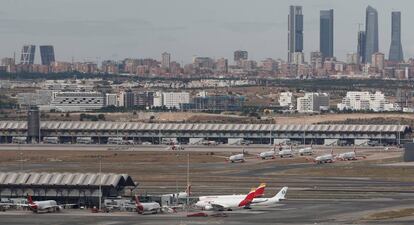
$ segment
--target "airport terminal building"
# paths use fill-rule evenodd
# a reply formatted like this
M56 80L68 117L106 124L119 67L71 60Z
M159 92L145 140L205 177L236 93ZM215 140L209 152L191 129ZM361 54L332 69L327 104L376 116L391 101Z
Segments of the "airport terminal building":
M33 196L34 200L55 200L61 204L73 204L91 207L98 205L100 193L103 199L111 197L115 197L122 196L125 189L128 188L134 189L136 185L130 176L123 174L116 174L76 173L22 173L4 172L0 174L0 198L23 198L29 195Z
M411 136L412 128L405 125L354 125L335 124L323 125L308 125L260 124L217 124L175 123L150 123L128 122L112 122L100 121L96 122L66 121L44 121L39 124L37 132L30 132L30 136L38 136L38 140L53 139L58 143L107 144L111 138L121 138L132 141L134 143L150 142L154 144L162 143L163 139L173 138L182 143L195 144L201 140L210 140L222 143L229 143L233 140L237 139L246 140L256 144L275 144L279 143L283 140L292 141L303 144L329 144L330 142L341 141L351 144L363 143L369 141L375 141L382 144L400 144L406 142L412 142ZM24 121L0 121L0 143L11 143L20 138L24 141L28 134L28 123Z

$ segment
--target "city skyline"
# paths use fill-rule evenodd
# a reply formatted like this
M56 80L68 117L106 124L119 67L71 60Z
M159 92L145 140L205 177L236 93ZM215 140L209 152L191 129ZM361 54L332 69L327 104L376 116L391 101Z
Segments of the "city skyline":
M236 4L234 13L226 11L234 1L223 3L221 8L214 11L206 3L197 4L187 1L165 3L165 8L174 9L179 14L179 6L186 4L187 8L195 9L198 14L185 11L185 16L173 14L165 9L154 10L159 1L143 1L136 14L126 13L122 14L105 12L99 13L92 9L78 11L71 15L61 8L74 9L81 3L76 0L56 4L49 0L40 0L34 3L21 0L4 2L3 11L0 11L0 27L5 41L0 52L2 57L12 56L15 51L18 55L22 45L26 43L41 44L47 43L55 46L57 60L70 62L73 56L76 61L95 61L107 59L140 58L149 57L159 59L163 51L171 52L171 60L187 63L191 62L193 56L208 56L217 59L223 57L231 59L234 50L241 49L248 50L251 59L260 60L268 57L286 59L286 50L288 45L287 30L287 16L290 4L303 6L304 22L304 52L307 60L310 52L319 50L319 10L335 9L335 56L342 61L348 52L356 52L358 23L365 23L365 8L370 4L379 11L379 50L388 56L391 39L391 11L409 8L413 3L401 0L397 2L391 7L384 1L352 1L352 5L337 1L316 0L311 3L304 1L280 1L276 4L271 1L263 0L261 4L250 2ZM402 43L408 59L414 55L414 43L407 42L413 35L406 26L411 16L403 11L402 23ZM31 10L25 18L17 18L17 12ZM53 10L49 13L42 14L43 8L48 3ZM85 2L87 8L97 3L97 0L90 0ZM108 1L103 0L98 2L105 6L113 4ZM136 5L135 1L126 0L121 3ZM240 12L238 17L233 16L236 11ZM352 18L347 18L352 9ZM271 6L277 6L272 13ZM251 14L243 13L251 10ZM39 57L35 57L38 64ZM58 10L55 5L61 6ZM56 14L62 15L56 18Z

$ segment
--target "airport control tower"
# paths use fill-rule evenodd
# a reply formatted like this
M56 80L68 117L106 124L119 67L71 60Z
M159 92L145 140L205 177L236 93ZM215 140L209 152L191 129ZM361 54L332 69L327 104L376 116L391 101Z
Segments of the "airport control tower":
M27 120L27 142L30 143L39 143L40 141L40 112L38 107L36 106L31 106L28 111Z

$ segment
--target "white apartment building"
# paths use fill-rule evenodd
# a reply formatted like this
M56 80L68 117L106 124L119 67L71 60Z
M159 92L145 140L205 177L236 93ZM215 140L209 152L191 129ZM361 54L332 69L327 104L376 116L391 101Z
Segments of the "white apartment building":
M283 107L292 107L294 104L295 99L292 92L282 92L281 94L280 92L279 101L279 105Z
M387 100L382 92L377 91L374 94L369 92L347 92L347 96L342 99L342 103L339 103L337 106L339 110L372 110L375 112L392 111L396 111L398 107Z
M111 94L107 93L105 96L105 106L114 106L118 107L119 105L119 101L118 94Z
M319 112L323 110L329 110L329 104L330 96L326 93L305 93L305 96L297 99L297 111L301 113L308 113Z
M180 109L180 104L189 103L190 103L190 94L187 92L156 92L154 96L154 105L155 107L159 107L164 106L168 108L173 108Z
M59 111L65 112L76 111L86 111L100 109L105 106L105 97L102 93L96 92L53 92L52 96L52 100L50 105L52 109Z

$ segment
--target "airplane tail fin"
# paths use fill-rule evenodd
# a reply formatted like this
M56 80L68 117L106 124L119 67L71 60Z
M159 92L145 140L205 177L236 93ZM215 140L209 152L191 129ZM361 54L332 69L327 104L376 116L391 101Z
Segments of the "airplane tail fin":
M267 184L264 183L260 184L258 188L255 189L255 194L254 198L260 197L264 195L265 187L266 189L266 185Z
M283 187L275 196L271 198L272 201L279 202L280 200L284 200L286 199L285 197L287 193L288 189L288 187Z
M190 183L187 187L185 192L186 192L188 196L191 196L191 185Z
M28 195L27 198L28 203L30 204L34 204L33 199L32 201L32 196L30 195Z
M239 203L239 207L241 207L249 205L253 200L255 196L255 193L256 189L254 188L248 193L250 194L247 194L244 200L243 200Z

